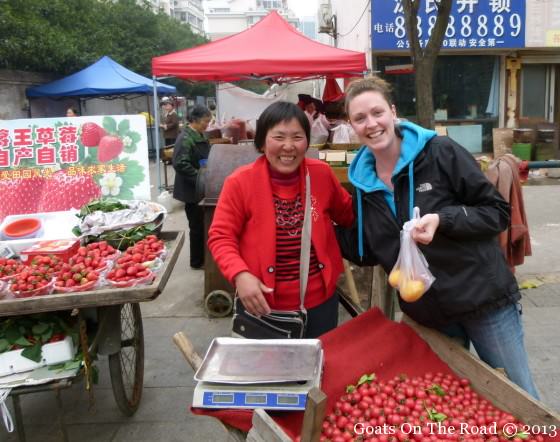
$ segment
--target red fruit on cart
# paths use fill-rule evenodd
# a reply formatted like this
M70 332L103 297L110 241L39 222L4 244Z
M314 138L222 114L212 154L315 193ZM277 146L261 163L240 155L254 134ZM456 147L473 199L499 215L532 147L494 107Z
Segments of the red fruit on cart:
M122 141L119 137L112 135L106 135L101 138L99 143L98 150L98 160L101 162L107 162L119 156L122 151L124 146Z
M83 145L87 147L97 147L99 144L101 138L106 135L106 131L101 127L95 123L91 122L87 122L82 125L80 139Z
M65 170L61 170L54 173L51 177L46 180L43 190L43 195L38 212L45 212L68 210L72 208L79 208L93 199L101 196L100 188L90 175L69 175Z

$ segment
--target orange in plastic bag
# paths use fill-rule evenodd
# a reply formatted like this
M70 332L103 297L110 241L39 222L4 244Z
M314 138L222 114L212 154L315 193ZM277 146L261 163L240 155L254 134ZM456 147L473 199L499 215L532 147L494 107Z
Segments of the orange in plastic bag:
M414 217L405 223L400 235L401 239L401 244L398 258L393 268L388 277L388 281L391 286L399 290L400 297L407 302L414 302L421 298L426 291L430 288L435 279L429 269L429 266L424 256L412 238L411 232L420 218L420 212L418 207L414 207Z

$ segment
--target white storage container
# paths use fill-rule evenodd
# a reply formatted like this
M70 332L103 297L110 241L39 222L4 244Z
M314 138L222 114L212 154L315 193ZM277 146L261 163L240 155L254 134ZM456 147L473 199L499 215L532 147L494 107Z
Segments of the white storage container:
M37 363L20 355L24 349L10 351L0 354L0 376L4 376L32 370L47 365L59 364L74 359L75 351L71 337L67 336L64 340L46 344L42 346L42 357L41 362Z

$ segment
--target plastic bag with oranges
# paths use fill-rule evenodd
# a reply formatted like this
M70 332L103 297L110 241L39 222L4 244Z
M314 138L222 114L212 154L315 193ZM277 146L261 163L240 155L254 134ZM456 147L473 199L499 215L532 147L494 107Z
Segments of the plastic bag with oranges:
M405 223L400 234L401 242L399 254L396 262L388 278L389 284L398 290L402 299L407 302L414 302L421 298L424 293L430 288L435 279L429 269L427 261L415 242L412 238L412 231L416 223L420 218L419 208L415 206L413 218Z

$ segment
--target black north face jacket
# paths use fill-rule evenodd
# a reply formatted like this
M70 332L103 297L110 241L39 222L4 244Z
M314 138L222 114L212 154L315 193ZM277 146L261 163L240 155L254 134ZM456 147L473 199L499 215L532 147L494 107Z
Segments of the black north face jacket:
M350 167L349 175L354 187L354 209L357 216L354 226L349 229L337 228L337 234L344 257L359 265L381 265L388 274L397 260L400 243L399 234L404 222L408 221L412 206L420 207L420 214L437 213L441 220L431 245L419 245L436 280L420 300L409 304L399 298L401 310L422 325L438 327L463 319L470 318L520 300L517 283L507 264L497 241L497 235L507 228L509 220L509 206L486 178L469 152L447 137L423 137L425 129L410 123L403 123L400 130L404 137L401 147L400 170L393 175L394 197L375 175L374 155L364 146ZM409 197L411 180L414 188L412 202ZM359 243L360 229L362 233L361 257Z

